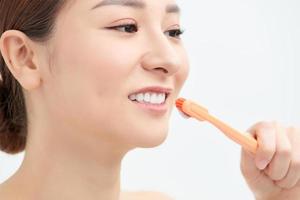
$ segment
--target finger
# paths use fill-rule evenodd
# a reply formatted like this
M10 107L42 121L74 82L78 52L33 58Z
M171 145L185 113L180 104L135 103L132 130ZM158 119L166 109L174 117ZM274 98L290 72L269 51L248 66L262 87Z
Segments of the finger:
M292 147L292 158L287 175L281 180L275 182L275 184L282 188L289 189L295 186L299 180L300 178L300 132L296 129L292 127L287 130L287 134L291 143Z
M280 180L284 178L287 174L289 169L289 166L291 161L291 157L292 151L290 142L285 128L279 125L278 123L274 122L274 127L276 131L276 152L272 160L269 164L267 168L264 172L273 180Z
M240 168L242 173L246 179L247 180L254 178L252 177L257 177L258 174L261 174L261 171L258 169L257 168L254 161L255 155L248 151L242 147L241 152ZM250 133L249 129L246 134L249 134L249 136L255 139L254 136L255 135L250 134Z
M275 153L276 149L276 131L271 123L267 122L259 122L259 123L254 126L254 127L250 129L250 133L254 134L254 135L257 140L258 145L257 150L255 157L255 164L257 168L261 170L265 169L272 159Z

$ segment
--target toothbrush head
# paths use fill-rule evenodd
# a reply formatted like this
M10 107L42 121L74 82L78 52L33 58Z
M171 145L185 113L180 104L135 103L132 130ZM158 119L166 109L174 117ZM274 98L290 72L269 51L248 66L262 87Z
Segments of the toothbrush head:
M183 111L183 105L186 100L187 99L181 98L180 98L176 100L176 106L179 112L182 116L182 117L186 118L190 118L190 116L186 113Z
M180 110L182 111L182 107L184 102L187 100L183 98L178 98L176 101L176 107Z

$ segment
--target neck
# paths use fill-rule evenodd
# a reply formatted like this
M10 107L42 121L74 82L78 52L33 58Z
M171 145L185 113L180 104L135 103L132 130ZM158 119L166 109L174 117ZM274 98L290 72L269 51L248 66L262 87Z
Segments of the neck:
M84 199L89 200L103 199L108 200L118 200L120 193L120 174L121 162L126 152L115 146L111 143L102 141L96 141L94 146L92 142L87 142L88 146L81 141L76 142L67 140L60 138L60 141L55 140L50 142L51 138L45 144L45 138L42 137L33 139L29 138L25 156L22 165L12 178L11 182L21 192L17 192L25 199L29 199L52 200L54 199L59 200L67 199L80 200Z

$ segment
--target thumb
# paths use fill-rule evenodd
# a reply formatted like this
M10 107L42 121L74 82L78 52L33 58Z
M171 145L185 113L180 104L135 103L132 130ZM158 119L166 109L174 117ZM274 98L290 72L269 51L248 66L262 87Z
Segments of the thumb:
M252 179L257 179L261 174L261 172L257 167L255 163L255 155L252 153L243 148L242 148L241 152L241 156L240 165L241 171L247 182L250 181L255 181ZM247 132L246 134L253 138L255 137L251 134Z
M269 179L261 168L259 162L260 158L257 154L261 151L261 149L257 149L259 150L254 154L250 152L243 148L242 147L241 154L241 158L240 165L241 171L249 187L255 195L262 196L266 193L267 193L274 189L274 185L272 181L272 180ZM261 135L257 137L257 133L259 135L260 131L257 129L257 125L247 131L249 135L249 136L254 137L253 138L258 140L258 144L262 144L265 140L264 139Z

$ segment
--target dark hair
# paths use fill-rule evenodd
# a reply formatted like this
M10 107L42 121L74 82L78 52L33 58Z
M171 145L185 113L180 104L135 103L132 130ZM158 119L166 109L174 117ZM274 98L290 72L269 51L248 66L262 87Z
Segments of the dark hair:
M53 30L56 17L61 8L65 4L64 0L0 0L0 36L7 30L18 30L22 32L32 40L42 42L48 40ZM0 150L10 154L15 154L25 150L27 134L27 118L24 95L21 86L8 69L0 51L0 71L1 75L0 86Z

